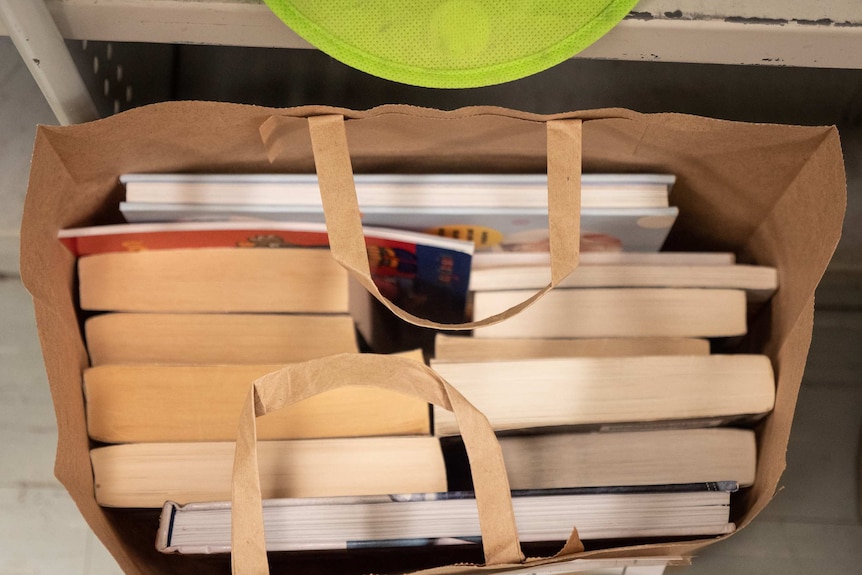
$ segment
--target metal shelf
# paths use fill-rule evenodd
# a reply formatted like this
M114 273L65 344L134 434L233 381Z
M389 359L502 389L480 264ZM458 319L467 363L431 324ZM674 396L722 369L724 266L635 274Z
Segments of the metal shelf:
M862 3L857 0L824 0L814 3L803 0L762 0L754 4L732 0L642 0L633 12L609 33L580 54L578 58L857 69L862 68ZM81 94L65 97L61 93L80 89L69 75L68 61L61 53L59 39L170 44L200 44L308 49L309 45L281 22L260 0L4 0L0 5L0 34L10 35L63 123L87 118L87 103L70 106Z

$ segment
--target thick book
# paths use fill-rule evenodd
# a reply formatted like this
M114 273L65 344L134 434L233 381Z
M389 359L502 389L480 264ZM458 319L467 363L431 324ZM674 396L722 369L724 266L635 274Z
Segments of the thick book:
M346 274L332 259L327 249L328 237L324 224L257 222L181 222L174 223L113 225L61 230L59 240L80 258L79 271L82 284L82 306L99 305L83 309L130 311L334 312L347 310ZM416 311L444 309L464 310L473 243L399 230L365 228L364 232L372 276L387 296L401 306ZM112 300L91 302L91 292L123 298L114 285L131 276L125 289L145 291L153 298L166 295L166 307L133 308L134 302L123 301L124 307L110 307L118 304ZM218 301L211 302L203 295L213 295L214 290L227 296L229 308L218 309ZM95 266L108 281L96 287L87 281ZM340 308L327 307L319 298L328 293L336 294L340 299L329 304ZM312 307L306 308L292 296L307 296ZM110 273L113 266L121 267L122 276ZM235 253L226 253L227 248L238 248ZM257 305L247 295L253 291ZM162 251L186 252L174 255ZM223 255L213 255L219 247ZM288 248L275 250L250 248Z
M305 314L262 314L130 313L105 313L88 318L85 323L85 337L92 366L111 364L280 364L304 361L334 354L358 352L354 324L349 315Z
M553 290L529 308L503 322L475 331L474 338L593 338L618 337L690 337L701 338L730 337L742 335L747 331L747 298L744 290L684 288L579 288ZM475 291L472 300L473 319L484 318L501 312L527 299L536 290Z
M633 287L738 289L745 290L750 303L759 304L768 300L778 287L778 273L774 267L749 265L633 265L581 265L559 284L558 288L622 288ZM551 277L550 266L525 266L481 269L471 271L470 291L537 290L549 284Z
M721 478L734 481L743 487L753 484L756 470L756 438L753 430L727 427L612 432L576 432L506 435L499 438L511 489L547 489L571 487L598 487L612 485L653 485L709 482ZM449 490L473 490L466 453L460 436L441 439L449 477Z
M266 550L270 552L418 547L465 544L477 544L481 539L476 501L473 492L447 492L355 498L333 498L313 500L285 499L263 501L263 510ZM738 488L732 481L706 484L666 486L513 491L512 503L520 541L525 543L565 541L576 526L581 539L588 540L623 538L686 537L727 534L736 528L730 521L730 494ZM231 552L230 522L231 504L226 502L181 505L168 501L163 508L155 547L162 552L191 554Z
M697 338L646 337L634 338L571 338L551 339L533 338L485 339L466 336L456 336L437 333L434 342L434 359L438 362L464 362L493 361L563 357L610 357L664 355L709 355L710 345L708 340Z
M84 380L88 433L93 440L111 443L139 442L235 441L239 414L252 382L263 375L280 369L282 365L235 365L173 366L140 364L136 365L106 365L85 369ZM285 439L430 434L430 417L428 403L407 395L374 387L343 387L309 398L261 418L258 423L258 436L262 439Z
M445 491L447 487L446 471L438 439L433 437L359 437L361 438L259 441L257 449L262 497L266 498L346 496ZM96 501L103 507L160 508L169 500L181 503L230 500L235 442L184 442L179 443L132 443L93 448L90 453L94 477Z
M78 258L79 301L81 309L95 311L155 312L166 313L256 313L279 312L310 313L348 313L347 273L332 257L329 250L310 248L273 249L193 248L104 253Z
M460 363L431 361L432 367L488 417L493 428L499 431L565 427L596 429L620 429L673 424L681 425L726 423L738 420L750 420L768 413L774 405L775 381L769 357L758 355L728 355L702 356L666 356L534 359L530 360ZM435 434L442 436L459 434L454 416L435 406L433 416Z
M547 176L543 174L358 174L354 177L359 205L364 209L370 207L426 208L485 207L547 208ZM124 174L120 178L126 189L126 201L139 203L278 205L321 207L319 186L316 174ZM675 181L675 176L664 174L583 174L581 207L667 207L669 191Z

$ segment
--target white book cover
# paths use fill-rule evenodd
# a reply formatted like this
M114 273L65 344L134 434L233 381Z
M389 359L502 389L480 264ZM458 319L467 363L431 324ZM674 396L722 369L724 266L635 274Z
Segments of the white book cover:
M355 181L359 203L363 208L378 207L426 208L430 207L547 208L547 176L543 174L356 174ZM127 202L204 204L282 205L316 207L321 205L316 174L124 174L119 179L127 188ZM669 190L675 182L675 176L666 174L584 174L582 178L582 207L667 207Z

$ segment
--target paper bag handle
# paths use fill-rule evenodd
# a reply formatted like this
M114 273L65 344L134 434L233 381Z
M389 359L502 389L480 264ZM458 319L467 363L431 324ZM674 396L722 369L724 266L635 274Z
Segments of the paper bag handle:
M371 277L347 140L344 118L340 115L313 116L308 119L314 157L331 250L334 258L381 303L402 319L417 326L450 330L467 330L495 324L522 311L537 301L569 275L578 266L580 237L582 126L581 120L555 120L546 122L547 140L548 199L551 280L548 285L523 302L505 311L480 320L457 324L443 324L418 317L398 307L381 294ZM261 130L268 131L265 123ZM275 117L267 122L278 121Z
M232 491L232 568L235 575L267 575L269 571L266 556L261 493L256 446L257 437L255 418L323 392L343 386L375 386L407 394L454 412L460 428L471 466L486 565L520 564L524 560L517 534L509 484L500 448L493 431L485 416L434 371L420 362L403 357L368 354L343 354L291 365L257 379L251 386L241 413L236 446ZM575 531L567 547L580 542Z

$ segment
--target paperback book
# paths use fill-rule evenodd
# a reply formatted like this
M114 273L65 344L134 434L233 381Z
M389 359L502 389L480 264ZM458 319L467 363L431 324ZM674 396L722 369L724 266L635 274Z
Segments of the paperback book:
M590 265L580 266L569 276L560 283L559 288L692 288L715 289L744 289L750 304L760 304L768 300L778 288L778 273L774 267L747 265L642 265L633 264L629 265ZM551 275L549 266L522 266L472 270L470 285L470 291L534 290L542 288L550 282Z
M468 491L384 496L266 500L263 509L267 551L297 551L474 544L481 541L475 494ZM566 541L575 526L583 540L637 537L683 537L726 534L736 528L729 520L730 494L738 488L735 482L713 482L704 484L531 490L513 491L512 500L520 541L525 542ZM156 546L161 552L191 554L230 552L230 502L179 505L168 501L163 508Z
M479 252L547 252L549 235L547 209L540 208L482 207L443 207L421 208L391 207L361 207L362 223L366 226L401 229L472 241ZM657 208L584 208L581 212L581 250L585 252L629 251L636 252L655 252L661 248L678 214L677 207ZM268 221L322 223L324 219L322 208L299 206L215 204L154 204L122 202L119 209L128 222L231 221Z
M359 206L364 207L400 207L407 208L444 207L530 207L547 208L547 176L543 174L358 174L354 176ZM146 203L265 205L321 206L317 174L124 174L119 179L126 187L126 201ZM675 181L675 176L666 174L583 174L582 179L582 207L667 207L669 190Z
M432 320L435 310L446 310L448 319L453 312L463 316L474 245L470 242L400 230L365 228L366 242L372 276L384 295L408 311L430 314ZM60 241L74 254L79 257L110 253L197 248L327 248L328 238L324 224L262 222L166 222L162 223L99 226L61 230L59 234Z
M405 229L473 241L478 250L513 251L548 251L547 176L543 174L360 174L355 177L357 197L365 226ZM321 223L324 219L316 174L125 174L119 180L126 186L126 200L120 204L120 211L129 222L181 221L248 219ZM679 212L667 199L676 177L666 174L587 174L582 176L581 203L582 251L658 251Z
M697 428L654 429L635 431L612 431L502 434L498 437L511 490L580 487L599 487L611 485L643 486L708 482L719 478L736 482L742 487L750 486L755 480L757 452L754 430L730 427ZM473 489L468 457L461 436L440 438L447 470L448 489L454 491L468 491Z
M585 430L626 429L679 426L704 426L756 420L773 409L775 398L775 377L768 357L760 355L726 354L722 355L690 356L583 357L459 363L431 361L431 366L486 416L496 432L562 428ZM459 431L455 416L434 405L434 433L439 436L458 435Z
M304 498L376 495L380 494L445 491L448 487L444 460L437 437L410 436L326 438L258 441L257 449L261 494L265 498ZM211 442L206 441L125 443L96 447L90 450L96 501L106 507L145 508L161 509L167 500L181 503L225 501L231 497L235 440Z

